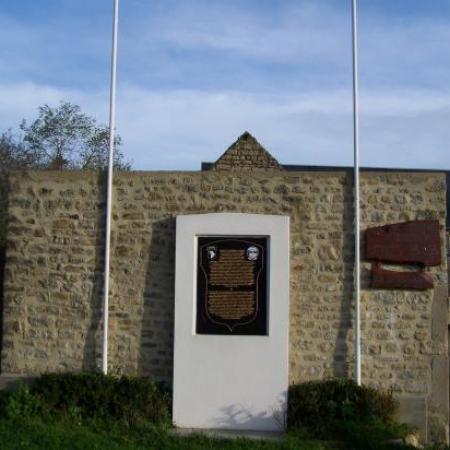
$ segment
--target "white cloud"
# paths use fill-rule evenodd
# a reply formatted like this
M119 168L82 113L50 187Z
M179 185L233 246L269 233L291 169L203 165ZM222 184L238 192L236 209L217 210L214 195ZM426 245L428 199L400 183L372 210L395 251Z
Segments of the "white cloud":
M214 161L243 131L248 130L284 164L306 164L350 165L352 161L352 148L351 91L338 90L290 95L247 94L240 92L225 92L207 93L200 91L183 91L155 92L130 85L121 85L118 94L118 116L117 127L124 140L124 150L127 156L133 159L135 168L152 170L171 169L198 169L201 161ZM362 163L366 165L397 167L450 168L450 158L447 147L450 140L450 96L431 91L415 91L385 91L366 93L361 97L361 143ZM34 118L37 105L45 103L56 105L61 100L68 100L81 105L84 111L95 116L104 123L107 119L108 103L108 91L89 93L83 91L58 89L26 82L26 84L0 84L0 121L5 127L17 125L22 117Z
M233 61L245 57L249 64L258 61L266 64L274 62L280 63L299 64L305 63L342 65L342 54L350 55L349 38L350 18L346 12L334 9L325 3L302 2L295 4L285 3L278 6L246 8L245 2L238 6L225 2L197 2L172 2L168 10L155 15L149 6L138 9L140 15L133 18L132 26L125 24L124 39L126 49L123 53L131 52L138 58L152 57L154 51L163 48L177 49L177 57L183 61L183 55L179 53L180 49L193 52L212 51L210 57L218 59L227 51Z
M108 105L108 92L102 92L90 93L73 89L67 89L59 88L48 85L43 85L30 82L22 83L0 83L0 97L2 100L0 104L0 117L1 131L9 128L15 129L23 118L27 120L31 120L37 116L37 107L46 104L53 106L57 106L60 101L68 100L76 104L82 105L85 112L94 115L104 122L107 117Z
M157 54L157 64L152 65L152 71L173 75L178 64L181 73L186 73L185 65L196 68L200 72L204 71L205 79L212 70L215 61L229 61L229 72L235 70L244 77L249 71L258 81L258 70L267 73L296 68L295 77L307 77L310 84L317 78L317 83L324 83L324 89L336 82L351 84L351 23L350 9L346 2L281 2L277 8L246 8L244 3L231 5L226 2L196 2L172 2L170 10L152 17L149 10L143 7L139 10L141 17L133 19L133 27L127 27L124 33L125 45L124 53L130 52L144 66ZM450 22L448 17L424 17L419 14L405 19L398 14L375 14L361 4L359 19L359 38L361 83L369 88L396 86L447 86L450 67L450 57L446 46L450 39ZM273 86L269 87L284 90L285 86ZM289 86L295 83L294 78ZM220 78L221 83L227 82Z
M156 34L175 45L186 48L208 48L238 52L252 59L274 60L292 62L290 63L320 58L335 62L348 47L348 29L344 26L350 24L349 18L323 3L304 2L295 6L281 6L277 15L272 8L269 13L255 9L233 8L224 3L219 6L201 2L201 10L179 5L166 20L159 24Z

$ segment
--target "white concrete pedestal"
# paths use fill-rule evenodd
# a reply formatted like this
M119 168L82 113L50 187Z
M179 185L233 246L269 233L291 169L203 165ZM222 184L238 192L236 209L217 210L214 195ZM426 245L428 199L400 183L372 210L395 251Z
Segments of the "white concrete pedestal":
M177 216L174 357L173 418L176 427L189 428L273 431L282 431L288 384L289 237L289 218L285 216L225 213ZM227 235L268 237L268 336L218 335L197 335L195 331L196 309L197 251L197 236L223 236Z

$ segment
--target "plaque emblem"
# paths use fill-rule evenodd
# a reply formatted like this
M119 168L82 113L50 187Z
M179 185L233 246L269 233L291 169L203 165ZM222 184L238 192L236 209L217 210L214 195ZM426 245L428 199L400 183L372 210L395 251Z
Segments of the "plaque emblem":
M196 329L198 334L266 334L266 300L267 296L266 275L266 239L241 236L228 237L198 237L197 320Z
M247 248L247 259L250 261L255 261L258 259L259 253L259 249L255 246L251 246Z
M217 247L215 246L208 246L207 249L207 256L209 261L215 261L217 258Z

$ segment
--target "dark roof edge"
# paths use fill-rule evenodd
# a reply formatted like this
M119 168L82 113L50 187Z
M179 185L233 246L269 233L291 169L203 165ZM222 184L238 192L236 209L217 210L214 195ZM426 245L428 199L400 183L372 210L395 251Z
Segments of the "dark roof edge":
M353 166L331 166L309 165L280 165L284 170L291 171L321 171L325 172L338 171L353 171ZM439 172L443 173L450 174L450 169L447 170L443 169L426 169L404 168L393 168L371 167L360 167L360 171L387 172L414 172L433 173ZM215 164L211 162L201 162L201 170L204 171L211 170Z

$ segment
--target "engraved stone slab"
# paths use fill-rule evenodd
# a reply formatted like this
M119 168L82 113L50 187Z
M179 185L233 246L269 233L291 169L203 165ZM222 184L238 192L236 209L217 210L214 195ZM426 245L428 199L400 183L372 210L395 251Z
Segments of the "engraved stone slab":
M435 220L419 220L387 225L378 227L368 228L366 232L366 258L375 261L410 264L422 264L426 266L435 266L441 264L441 253L439 221Z
M371 281L371 287L381 289L407 289L424 290L432 288L434 285L433 279L430 274L424 272L414 271L406 271L404 272L382 269L378 263L373 263L371 273L372 276Z

